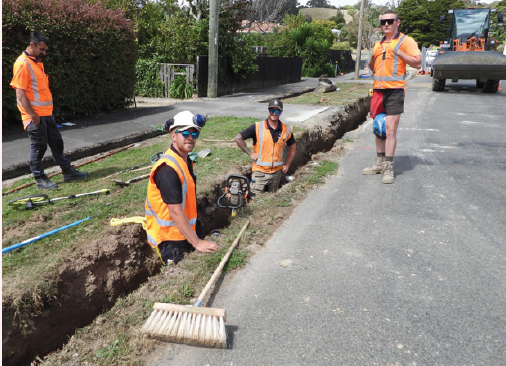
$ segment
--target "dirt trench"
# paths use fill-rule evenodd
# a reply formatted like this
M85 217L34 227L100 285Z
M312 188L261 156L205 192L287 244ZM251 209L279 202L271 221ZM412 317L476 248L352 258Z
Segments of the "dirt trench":
M7 298L3 303L2 326L3 341L2 352L2 364L7 365L29 365L37 356L41 358L61 347L76 330L89 324L99 315L112 307L118 298L135 290L149 278L160 271L159 259L146 241L146 233L139 224L109 228L101 239L93 241L81 248L78 260L62 264L58 270L57 293L50 296L37 295L41 310L29 319L20 319ZM306 164L314 154L329 151L337 140L347 132L357 128L366 118L369 108L370 98L361 98L343 108L330 108L314 117L304 123L310 129L297 133L297 151L289 175ZM212 230L224 228L229 225L230 213L217 207L216 200L223 191L223 183L230 173L251 176L251 166L232 168L225 176L217 178L212 194L198 196L198 211L204 235L209 234Z

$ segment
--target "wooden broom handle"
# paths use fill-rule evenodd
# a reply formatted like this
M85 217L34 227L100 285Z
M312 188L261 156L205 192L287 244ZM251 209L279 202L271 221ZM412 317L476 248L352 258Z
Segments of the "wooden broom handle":
M230 247L228 251L221 261L218 267L208 282L206 286L197 300L194 306L199 306L202 301L213 284L220 275L223 268L235 247L236 247L243 233L247 228L250 222L249 219L242 228L235 240Z

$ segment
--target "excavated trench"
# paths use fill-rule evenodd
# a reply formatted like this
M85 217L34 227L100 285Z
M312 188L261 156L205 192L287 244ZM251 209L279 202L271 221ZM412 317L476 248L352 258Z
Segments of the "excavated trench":
M4 365L29 365L37 356L42 357L62 346L76 330L89 324L100 314L110 309L118 298L135 290L160 270L159 259L147 243L145 232L140 225L128 225L107 229L102 239L90 243L83 248L76 262L64 263L58 268L57 293L38 300L41 305L39 313L29 319L19 319L11 303L3 302L2 327L3 340L2 359ZM297 152L292 165L292 171L305 165L313 154L330 150L336 141L346 133L358 127L366 118L369 108L370 98L362 98L343 108L330 108L303 123L310 128L297 134ZM230 213L217 207L215 200L201 194L198 198L198 211L204 234L209 234L212 230L224 228L229 224ZM251 167L240 167L229 173L251 176ZM214 186L214 197L219 197L223 188L223 178Z

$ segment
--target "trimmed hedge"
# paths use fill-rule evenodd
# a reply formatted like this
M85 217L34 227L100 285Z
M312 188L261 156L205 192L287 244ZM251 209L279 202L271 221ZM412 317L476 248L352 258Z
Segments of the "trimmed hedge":
M4 0L2 5L2 89L3 93L2 104L3 127L20 125L20 114L16 106L15 90L10 86L13 65L16 59L28 47L30 34L34 29L44 33L49 39L50 43L48 52L44 62L45 71L50 76L50 87L53 95L54 107L53 113L58 120L87 115L121 108L131 103L136 79L135 74L135 66L137 59L137 48L132 25L120 11L107 10L101 3L90 4L79 0Z

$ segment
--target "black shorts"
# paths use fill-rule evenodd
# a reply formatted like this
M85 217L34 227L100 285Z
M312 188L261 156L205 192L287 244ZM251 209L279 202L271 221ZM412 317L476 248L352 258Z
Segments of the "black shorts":
M404 89L375 89L371 103L371 114L374 118L378 113L384 113L387 115L399 115L404 113Z

